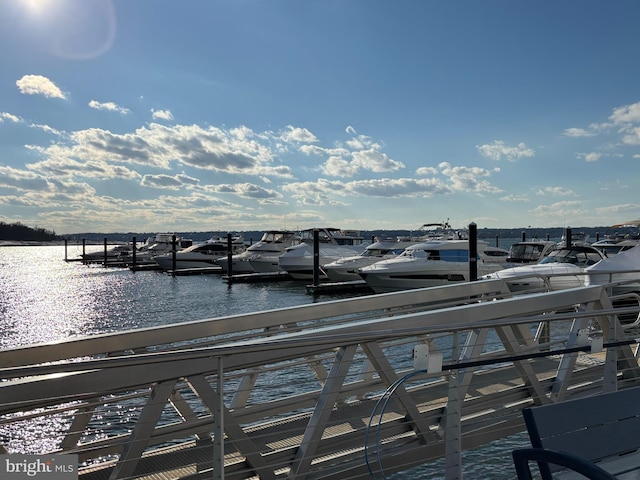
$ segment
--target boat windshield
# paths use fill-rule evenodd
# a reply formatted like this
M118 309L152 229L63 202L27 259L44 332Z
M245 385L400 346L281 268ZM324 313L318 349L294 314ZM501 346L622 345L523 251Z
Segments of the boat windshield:
M584 251L569 249L561 249L551 253L540 262L540 264L561 263L568 263L576 265L580 267L587 267L598 263L602 258L597 252L591 251Z
M402 248L397 249L383 248L376 248L372 249L365 249L361 255L362 256L373 256L375 257L387 255L398 255L403 252Z
M510 249L508 259L511 261L535 262L539 260L544 249L546 245L540 244L513 244Z
M400 255L414 258L418 258L437 261L458 262L468 262L468 250L462 249L435 250L413 249L407 249Z

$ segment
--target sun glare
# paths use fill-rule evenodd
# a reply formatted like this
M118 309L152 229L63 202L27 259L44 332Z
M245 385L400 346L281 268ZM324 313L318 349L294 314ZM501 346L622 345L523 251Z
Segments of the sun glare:
M48 6L52 3L53 0L22 0L31 13L39 14L47 10Z

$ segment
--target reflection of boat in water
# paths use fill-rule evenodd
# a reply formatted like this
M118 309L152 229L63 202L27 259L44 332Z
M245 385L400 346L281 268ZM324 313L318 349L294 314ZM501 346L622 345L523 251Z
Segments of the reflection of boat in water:
M394 258L380 261L359 270L359 274L376 293L444 285L454 282L469 281L469 240L434 240L412 245L406 248L401 254ZM478 258L477 265L477 275L481 276L494 272L503 268L502 264L489 259L485 254L489 244L478 240L477 245Z
M213 237L205 242L194 244L184 249L175 252L175 269L192 269L217 267L216 259L228 256L228 241L226 237ZM172 251L155 257L155 261L164 270L172 270L174 267L174 252ZM245 249L243 236L234 236L232 239L232 253L238 253Z
M293 279L312 279L314 267L314 232L317 231L318 241L319 265L332 262L338 259L359 254L364 250L363 238L359 232L334 228L313 228L302 231L299 244L288 247L283 254L279 256L278 261L280 269L286 271Z
M249 247L243 252L232 256L232 274L242 274L258 272L263 273L277 271L279 270L278 261L278 257L284 252L286 248L299 242L299 237L296 232L285 230L271 230L263 233L261 239L257 242ZM228 257L217 259L216 263L222 267L223 271L227 272L228 266Z
M482 277L487 279L496 278L506 279L508 287L512 292L528 290L544 289L555 290L577 287L583 285L585 276L585 269L596 264L605 258L601 251L589 246L574 245L569 247L558 248L550 253L536 264L507 268Z

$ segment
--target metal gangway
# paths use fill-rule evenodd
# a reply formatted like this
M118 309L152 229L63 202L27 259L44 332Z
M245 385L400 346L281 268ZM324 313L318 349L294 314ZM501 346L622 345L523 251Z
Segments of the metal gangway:
M81 480L248 479L331 479L382 478L440 458L441 478L458 479L464 476L463 451L515 435L523 430L520 411L525 407L640 385L637 354L640 300L634 292L615 295L610 284L513 296L502 279L322 302L301 306L72 339L0 351L0 453L77 454Z

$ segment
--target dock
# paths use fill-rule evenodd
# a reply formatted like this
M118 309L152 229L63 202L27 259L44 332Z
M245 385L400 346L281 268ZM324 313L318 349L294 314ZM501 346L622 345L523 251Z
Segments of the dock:
M465 451L524 431L521 409L640 385L638 357L640 298L636 293L613 296L611 284L512 296L503 279L497 279L313 303L308 305L171 324L0 351L0 422L11 437L1 437L6 452L24 445L38 448L38 453L71 453L79 456L81 480L319 479L332 480L379 478L442 458L443 462L438 476L450 480L463 478ZM496 454L510 461L510 450Z
M359 293L357 292L373 293L373 291L369 285L363 280L352 280L354 281L334 282L320 282L316 284L312 284L306 285L307 293L315 295L328 294Z
M278 271L274 272L256 273L237 274L233 274L230 276L226 274L222 276L223 280L229 284L236 283L258 283L267 282L290 281L292 280L291 276L285 271Z

